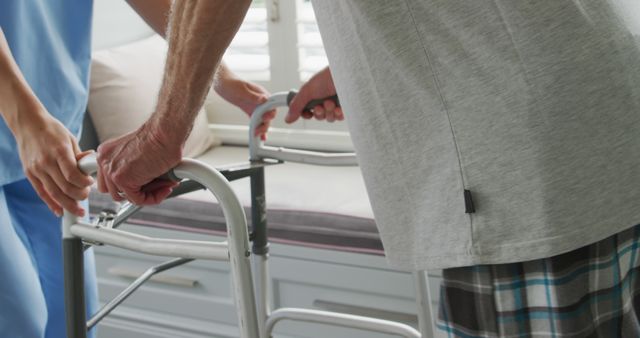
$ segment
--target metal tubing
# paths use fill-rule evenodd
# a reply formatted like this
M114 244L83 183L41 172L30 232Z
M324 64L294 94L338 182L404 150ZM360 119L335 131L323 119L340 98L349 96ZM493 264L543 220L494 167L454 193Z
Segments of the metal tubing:
M142 209L142 206L135 205L132 203L126 203L125 205L118 210L112 225L113 229L118 227L123 223L132 215L141 209Z
M265 324L270 312L268 273L268 268L267 264L269 247L268 242L268 232L266 210L266 196L265 187L264 168L260 168L253 172L250 177L251 195L252 208L251 206L252 224L252 243L254 280L254 285L257 298L257 314L259 325L260 337L267 337L265 329Z
M227 222L228 250L228 258L231 264L232 283L234 290L240 334L241 338L254 338L259 336L258 322L256 315L256 304L250 260L249 238L246 219L242 206L227 180L220 172L201 162L189 159L184 159L171 173L178 179L190 179L200 183L214 194L219 202ZM209 243L209 248L201 242L189 241L178 241L146 238L142 236L124 233L114 229L97 229L87 224L74 224L70 229L73 234L80 237L90 236L92 240L109 244L119 244L128 249L159 255L170 255L187 258L202 258L211 257L220 258L220 246L224 243ZM95 153L79 160L79 168L88 174L93 174L97 169ZM167 252L167 243L171 252ZM144 251L139 250L141 246Z
M326 166L357 166L358 164L354 153L327 153L312 151L293 149L281 147L275 147L262 145L257 151L257 155L263 158L271 158L281 160L287 162L292 162L317 165Z
M89 241L102 243L133 251L157 256L174 257L229 261L228 246L227 242L215 242L183 240L152 238L115 229L100 227L88 224L79 223L71 226L70 230L73 235Z
M75 215L71 213L66 210L63 210L62 225L61 223L62 231L62 237L63 239L70 238L74 238L72 234L70 232L70 227L78 221L78 217Z
M260 168L250 175L251 196L252 236L252 252L255 254L264 254L268 253L268 233L266 211L266 196L265 187L264 168Z
M276 323L286 319L290 320L324 324L364 330L383 333L399 335L404 337L417 338L421 338L421 334L411 326L396 322L385 320L333 312L314 310L290 308L281 308L272 312L266 323L266 327L267 337L271 337L272 332Z
M433 335L434 330L433 321L430 304L431 304L428 283L428 276L426 271L413 271L415 290L416 288L416 294L418 310L418 319L420 330L426 337Z
M83 171L86 175L92 175L96 173L98 169L97 158L97 153L93 152L85 156L78 161L78 166L82 172Z
M271 296L268 269L268 254L253 255L253 260L254 282L255 290L257 297L256 301L257 303L257 314L259 325L260 337L268 337L266 330L266 323L271 313Z
M194 180L202 184L215 195L220 204L227 223L228 246L231 266L232 284L234 286L236 307L241 337L246 338L252 338L259 337L259 326L256 314L256 304L250 258L249 238L245 214L241 204L226 178L217 171L205 164L196 160L184 159L180 165L172 171L180 179L188 178Z
M77 238L63 238L64 273L64 290L66 314L66 320L67 334L69 338L87 338L87 330L85 325L86 317L86 312L84 290L84 252L81 239Z
M262 116L267 112L275 108L288 106L287 99L288 93L281 92L279 93L272 94L266 102L258 106L251 115L251 118L249 128L249 146L250 160L254 161L264 159L259 154L259 149L263 146L263 142L260 137L255 137L255 130L262 122Z
M326 153L285 148L280 147L278 148L266 146L260 137L256 137L255 132L256 128L262 123L262 116L267 112L278 107L284 107L288 105L288 92L274 93L267 101L256 108L252 114L250 123L249 134L249 152L251 161L258 161L265 158L269 158L294 162L320 165L339 166L357 166L357 159L355 153Z
M152 267L147 270L125 289L108 303L103 306L86 324L86 330L90 330L106 316L111 312L141 286L153 276L157 274L170 269L187 263L193 261L193 259L177 258Z

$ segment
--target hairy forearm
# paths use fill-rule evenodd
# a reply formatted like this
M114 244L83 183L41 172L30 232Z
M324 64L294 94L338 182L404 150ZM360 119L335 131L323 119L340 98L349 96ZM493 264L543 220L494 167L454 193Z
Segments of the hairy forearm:
M169 51L165 68L165 74L156 109L150 121L153 128L157 128L161 137L167 137L169 141L184 143L199 109L202 105L209 89L215 72L225 51L238 29L249 7L250 0L236 0L232 1L220 0L194 0L190 1L176 1L173 6L169 34Z
M13 134L17 136L20 130L20 126L29 125L34 121L42 118L45 110L40 108L40 103L24 78L10 51L8 43L1 28L0 29L0 113Z
M169 30L169 19L173 0L156 0L152 1L146 0L127 0L128 3L147 24L158 34L164 38L167 38L167 33ZM224 81L231 79L236 79L237 77L227 66L223 61L221 61L215 75L215 80L220 80L213 83L224 83Z

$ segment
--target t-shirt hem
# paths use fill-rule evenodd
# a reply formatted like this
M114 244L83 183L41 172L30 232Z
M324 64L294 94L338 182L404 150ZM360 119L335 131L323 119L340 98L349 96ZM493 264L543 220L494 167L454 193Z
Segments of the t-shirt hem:
M510 243L489 248L485 247L476 247L465 253L455 252L433 255L417 255L414 261L398 255L386 253L387 261L393 268L405 271L432 270L477 265L514 263L546 258L566 253L597 242L628 229L636 225L640 224L640 220L634 223L623 225L615 228L607 227L600 231L591 231L585 236L585 231L579 230L548 238L543 238L524 242Z

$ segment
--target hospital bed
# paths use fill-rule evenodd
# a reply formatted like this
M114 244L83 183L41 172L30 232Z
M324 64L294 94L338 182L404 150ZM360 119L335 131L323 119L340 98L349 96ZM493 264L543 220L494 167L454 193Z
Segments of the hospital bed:
M270 309L268 260L269 254L267 228L264 167L277 165L285 161L330 166L357 166L355 155L351 153L326 153L266 146L260 139L253 136L255 128L260 124L264 113L278 107L287 106L296 92L275 94L254 112L250 125L249 162L215 169L201 162L185 159L167 175L181 182L172 197L204 188L213 193L221 206L227 224L227 242L191 241L146 237L116 229L121 224L141 208L127 203L105 208L93 222L84 222L66 212L63 221L63 233L65 269L65 295L67 303L67 324L70 338L86 337L86 331L95 325L154 275L197 259L221 260L230 262L234 297L241 337L270 337L275 326L283 320L289 320L320 323L386 333L407 337L420 337L420 333L406 324L362 316L350 315L336 312L294 308ZM85 317L82 275L82 253L87 246L96 244L112 246L143 253L174 258L149 269L87 321ZM418 305L418 317L422 332L431 332L431 321L425 273L414 273ZM251 208L252 230L249 234L243 208L230 187L228 182L249 176L251 184ZM87 173L94 173L96 169L95 157L89 157L81 161L80 168Z

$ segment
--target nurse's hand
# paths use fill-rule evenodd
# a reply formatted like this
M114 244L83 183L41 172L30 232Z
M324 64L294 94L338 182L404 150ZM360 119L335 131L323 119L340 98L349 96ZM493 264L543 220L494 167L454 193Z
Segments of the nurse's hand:
M182 145L186 137L181 133L173 134L162 131L161 127L171 128L172 124L164 124L158 123L152 118L137 130L117 138L102 143L98 149L98 172L97 176L99 192L110 193L114 200L119 201L126 199L137 205L143 205L158 204L170 195L177 182L155 179L166 173L180 162L182 157Z
M289 111L284 121L288 123L293 123L301 117L305 119L309 119L314 118L318 120L327 120L327 122L341 121L345 119L341 107L337 107L333 100L324 100L323 105L316 105L312 111L305 110L305 106L311 101L316 99L320 99L336 95L336 90L329 67L327 67L317 73L301 86L298 93L291 102L289 106Z
M79 170L77 164L78 159L89 153L80 151L77 141L73 135L57 120L45 111L41 114L32 114L39 117L23 124L15 134L19 149L19 155L28 179L40 197L57 216L62 216L63 208L79 216L85 216L85 211L77 201L87 199L93 179Z

